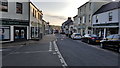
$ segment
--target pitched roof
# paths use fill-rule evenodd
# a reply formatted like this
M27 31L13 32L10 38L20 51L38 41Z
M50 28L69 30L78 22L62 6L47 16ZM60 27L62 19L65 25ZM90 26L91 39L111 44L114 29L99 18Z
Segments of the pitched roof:
M71 17L68 17L68 20L63 23L62 25L69 25L73 24L73 20L72 22Z
M93 15L101 13L106 12L111 10L120 8L120 2L111 2L109 3L104 5L93 14Z

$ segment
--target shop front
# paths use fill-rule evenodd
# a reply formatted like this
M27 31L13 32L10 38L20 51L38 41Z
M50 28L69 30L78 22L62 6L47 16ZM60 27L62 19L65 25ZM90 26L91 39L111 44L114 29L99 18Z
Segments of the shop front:
M119 32L119 28L118 23L114 24L116 23L112 24L110 24L106 25L106 24L103 26L98 25L100 26L94 26L93 30L93 34L95 34L99 36L100 37L105 38L107 36L114 34L118 34Z
M39 28L37 27L31 27L31 38L34 39L38 39L39 37Z
M40 40L41 38L42 37L40 31L41 33L41 27L39 23L37 22L33 22L32 20L31 24L31 28L30 26L31 30L31 39L34 40Z
M15 41L27 40L27 27L14 27L14 37Z
M27 28L29 27L29 23L28 20L22 20L8 19L2 19L0 22L1 22L0 31L0 41L8 41L6 42L10 41L8 42L20 41L27 40L28 30Z

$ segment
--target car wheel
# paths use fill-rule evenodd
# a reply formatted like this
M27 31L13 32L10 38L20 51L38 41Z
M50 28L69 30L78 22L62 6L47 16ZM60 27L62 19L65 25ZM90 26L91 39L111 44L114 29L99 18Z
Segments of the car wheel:
M120 48L117 49L118 53L120 53Z
M105 46L102 42L100 45L101 48L105 48Z
M120 48L119 49L118 47L117 52L120 53Z

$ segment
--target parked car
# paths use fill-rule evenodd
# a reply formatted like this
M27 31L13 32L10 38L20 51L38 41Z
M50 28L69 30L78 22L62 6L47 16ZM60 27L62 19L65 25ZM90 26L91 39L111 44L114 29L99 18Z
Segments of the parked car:
M64 31L60 31L60 34L65 34L65 32Z
M120 34L114 34L109 36L108 36L104 39L100 41L101 43L101 47L104 48L111 48L119 52L120 52Z
M81 39L82 42L91 43L100 43L101 38L94 34L85 34Z
M79 33L73 33L71 36L72 39L81 39L81 34Z

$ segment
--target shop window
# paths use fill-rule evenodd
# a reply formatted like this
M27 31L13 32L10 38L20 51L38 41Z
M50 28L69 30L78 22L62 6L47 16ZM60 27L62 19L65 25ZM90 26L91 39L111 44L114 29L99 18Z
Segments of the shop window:
M0 11L7 12L8 12L8 4L7 0L5 0L1 2L1 0L0 3L1 3L0 6Z
M22 14L22 3L18 3L17 1L16 6L16 13Z
M34 27L31 27L31 37L34 38Z
M1 40L5 41L10 40L10 27L0 27L0 40Z
M112 12L109 12L109 21L112 21Z
M38 27L31 27L31 38L38 38Z
M21 39L24 39L25 37L25 31L23 30L21 30Z
M38 37L38 28L36 26L35 31L35 37Z
M19 30L15 30L15 39L19 39L20 38L19 35L20 31Z

